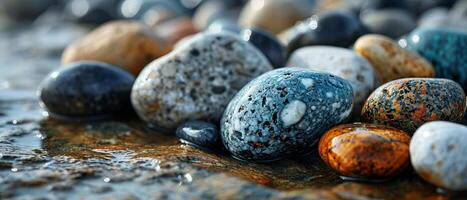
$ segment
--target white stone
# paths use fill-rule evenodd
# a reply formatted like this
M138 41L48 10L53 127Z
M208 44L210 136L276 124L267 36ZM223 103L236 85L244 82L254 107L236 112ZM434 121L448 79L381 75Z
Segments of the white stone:
M280 116L283 123L284 127L288 127L300 121L304 115L306 111L306 104L299 100L294 100L285 106L283 110L281 112Z

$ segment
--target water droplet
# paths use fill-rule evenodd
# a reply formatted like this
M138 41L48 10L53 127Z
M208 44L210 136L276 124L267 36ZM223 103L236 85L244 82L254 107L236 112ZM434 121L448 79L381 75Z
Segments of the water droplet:
M107 177L102 180L107 183L108 183L112 180L108 177Z

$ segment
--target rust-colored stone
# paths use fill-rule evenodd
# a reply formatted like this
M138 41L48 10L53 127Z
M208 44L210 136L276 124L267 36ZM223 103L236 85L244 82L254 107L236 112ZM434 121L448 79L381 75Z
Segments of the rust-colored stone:
M380 125L355 123L353 124L346 124L337 126L327 131L322 137L319 144L319 152L321 157L325 162L329 166L344 176L359 178L376 179L381 179L393 177L397 175L407 167L409 163L409 148L410 136L406 133L400 130Z
M136 75L150 62L157 58L166 54L171 50L168 44L155 36L149 28L142 24L132 21L125 21L115 21L104 24L93 31L83 38L69 45L65 50L62 56L62 64L85 60L93 60L107 63L118 66Z

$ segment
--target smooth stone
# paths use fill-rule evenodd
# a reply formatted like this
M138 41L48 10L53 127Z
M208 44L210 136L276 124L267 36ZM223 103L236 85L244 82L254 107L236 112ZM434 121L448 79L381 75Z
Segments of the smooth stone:
M425 12L419 17L418 22L418 27L429 28L444 28L457 29L465 31L467 31L467 17L465 16L461 16L454 14L447 9L447 8L438 7L429 10Z
M456 191L460 191L467 190L467 145L467 126L449 122L439 121L427 123L420 127L413 136L410 145L410 152L411 162L416 172L426 181L440 187Z
M408 33L417 27L417 23L412 15L408 12L404 10L398 9L382 9L382 10L363 12L365 13L360 14L360 18L363 24L369 32L373 33L387 36L394 39L399 37Z
M273 66L273 67L278 68L284 67L286 61L285 60L286 53L284 48L281 43L277 40L275 36L268 33L257 28L251 29L246 29L241 32L241 38L246 41L251 43L263 53L268 59Z
M178 18L170 19L160 23L156 25L152 28L156 34L157 35L161 37L164 41L166 41L172 45L176 44L178 41L188 36L193 35L199 32L194 26L192 22L191 18L185 17L180 17Z
M221 122L221 135L224 145L236 158L258 162L276 160L292 156L298 156L313 151L312 147L323 133L329 128L346 120L350 115L352 108L352 88L348 81L330 74L299 68L280 68L264 74L248 83L231 101L225 110Z
M78 61L89 60L93 60L108 63L122 68L136 75L140 72L145 65L157 58L168 53L171 49L166 42L161 40L151 31L149 27L134 21L122 21L113 21L102 25L91 32L83 38L70 44L65 50L62 56L62 63L66 64Z
M401 173L408 167L410 162L409 151L410 136L403 131L386 126L369 124L356 123L352 124L345 124L334 127L326 132L321 138L319 144L319 152L320 156L327 165L340 174L347 177L368 179L372 180L377 179L386 179L394 177Z
M406 43L409 50L415 51L432 63L436 72L436 77L451 79L457 82L467 91L467 52L465 47L467 46L467 32L447 29L436 29L415 29L407 38Z
M190 120L199 120L215 122L219 120L223 111L232 97L247 83L255 77L272 69L272 67L262 53L251 44L242 40L237 36L231 34L221 33L216 34L210 33L199 33L169 54L154 61L147 66L137 78L132 91L132 103L139 116L150 125L167 129L175 128L182 122Z
M130 19L139 20L148 25L149 26L154 26L164 21L185 15L184 9L175 1L155 0L125 0L121 2L119 9L120 14L123 18Z
M237 20L240 10L239 5L231 1L212 0L203 2L195 12L193 16L193 22L196 28L200 30L208 29L208 28L213 22L218 20L225 19L234 21L238 21Z
M178 126L175 132L177 137L178 137L185 142L200 146L201 147L216 147L221 145L221 139L216 125L208 122L200 121L188 121Z
M239 20L239 24L243 27L250 28L261 28L269 32L276 34L294 25L297 21L302 20L312 15L312 11L316 4L316 0L255 0L253 1L249 1L243 8L240 14Z
M39 1L35 0L0 0L0 15L4 15L13 19L28 20L33 19L37 17L44 12L49 8L56 3L56 0L43 0Z
M457 0L403 0L407 2L408 7L412 12L413 13L417 15L433 8L437 7L441 7L450 8Z
M387 37L380 35L372 35L365 35L359 38L355 43L354 48L357 54L359 54L370 62L377 72L383 84L384 83L401 78L418 77L435 77L435 71L432 65L424 58L416 53L403 49L394 41Z
M130 94L133 83L135 79L133 75L117 67L98 62L85 61L83 62L72 63L58 69L53 72L46 77L41 84L39 88L41 104L48 110L52 117L78 119L107 117L124 111L128 111L131 107L130 100Z
M240 34L242 30L240 26L237 24L236 20L231 19L227 18L221 18L213 21L206 29L206 31L214 33L227 32L234 34Z
M460 122L463 120L466 97L460 85L448 79L428 78L407 78L389 82L381 86L373 92L367 100L362 110L362 117L364 121L377 124L385 124L403 130L411 135L415 130L426 122L440 120L447 121Z
M360 117L362 107L366 99L375 88L379 86L379 79L375 71L369 62L351 50L339 47L323 46L312 46L310 47L306 47L300 48L293 52L288 61L286 66L295 67L307 68L309 69L329 73L340 77L347 80L352 85L353 91L354 106L352 113L352 119L356 119Z
M365 32L358 18L352 13L348 11L329 11L321 14L313 16L304 21L299 22L294 26L282 33L281 33L279 37L283 44L286 44L289 53L293 52L294 50L304 46L321 45L325 45L343 47L350 47L356 39Z
M67 18L73 21L81 23L100 24L108 21L113 20L120 18L118 11L119 3L120 5L120 0L73 0L67 1L66 12Z

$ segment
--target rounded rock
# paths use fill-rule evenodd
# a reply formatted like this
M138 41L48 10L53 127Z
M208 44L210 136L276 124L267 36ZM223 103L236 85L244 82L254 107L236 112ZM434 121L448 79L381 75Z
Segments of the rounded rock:
M285 59L286 53L284 48L280 42L273 35L256 28L251 29L247 29L242 31L241 35L242 39L251 43L260 50L267 57L270 62L275 68L279 68L284 67L285 63Z
M361 35L365 32L358 18L354 14L349 11L328 11L319 15L315 15L302 22L299 22L294 26L280 34L279 37L283 44L286 44L289 53L301 47L316 45L326 45L342 47L349 47Z
M346 120L352 111L352 87L346 80L330 74L299 68L281 68L264 74L250 82L234 97L225 110L221 122L221 136L225 146L236 158L260 162L280 159L291 156L297 156L312 151L312 147L327 129Z
M425 180L439 187L445 188L450 190L459 191L467 190L467 146L465 145L467 142L467 126L449 122L439 121L427 123L420 127L414 134L410 144L410 152L411 162L416 172Z
M467 31L467 19L466 21L467 16L458 15L451 12L446 8L441 8L437 7L429 10L425 12L419 17L418 22L418 27L429 28L442 28L457 29L465 31Z
M316 2L313 0L256 0L254 1L249 1L243 8L240 14L239 20L239 24L244 27L249 28L255 28L253 27L261 28L267 31L275 34L280 32L294 25L297 21L302 20L310 16L314 7L315 7Z
M231 98L247 83L252 79L272 69L272 67L262 53L251 44L242 40L235 35L223 33L199 33L181 45L169 54L150 63L137 78L132 91L132 103L139 116L151 126L167 129L173 129L182 122L190 120L218 121Z
M352 113L352 118L357 119L360 115L362 106L367 98L374 89L379 86L379 79L375 71L369 62L351 50L343 48L327 46L313 46L309 47L303 47L293 52L288 61L287 66L294 67L307 68L313 70L321 71L335 75L345 79L352 85L354 98L354 107Z
M400 130L381 125L356 123L352 124L346 124L337 126L327 131L321 138L319 144L319 152L320 156L327 165L345 177L360 179L385 179L394 177L400 173L409 166L410 161L409 156L409 150L410 136L406 133Z
M69 45L65 50L62 56L62 63L66 64L78 61L89 60L94 60L118 66L136 75L140 72L145 65L170 51L170 47L154 35L149 28L139 23L131 21L125 21L115 21L104 24L93 31L83 38Z
M369 61L378 73L382 83L402 78L417 77L435 77L435 72L433 66L425 59L419 55L413 52L411 52L402 48L395 42L389 38L381 35L371 35L373 34L360 37L355 43L354 48L357 53Z
M450 79L458 82L467 92L467 51L465 47L467 46L467 32L449 29L433 28L421 28L413 31L407 38L406 43L409 50L415 51L432 63L436 72L436 77Z
M220 136L217 127L213 124L208 122L198 121L188 121L178 126L175 132L177 137L179 137L184 143L193 144L196 146L205 147L215 147L220 146L221 142Z
M411 134L419 127L426 122L440 120L457 122L461 122L464 116L464 110L466 98L465 94L459 84L447 79L425 78L408 78L406 79L401 79L389 82L381 86L373 92L367 100L362 110L362 117L364 121L379 124L385 124L402 130Z
M381 9L383 10L371 11L361 13L360 18L363 24L367 29L368 31L372 33L384 35L394 39L406 34L416 28L417 24L413 16L405 10L397 9Z
M42 104L48 110L52 117L76 119L87 119L107 117L120 112L129 110L131 108L130 99L130 94L134 78L131 74L114 66L102 63L86 61L69 64L53 72L42 82L39 90Z

